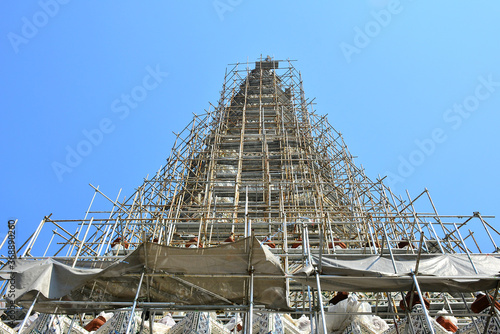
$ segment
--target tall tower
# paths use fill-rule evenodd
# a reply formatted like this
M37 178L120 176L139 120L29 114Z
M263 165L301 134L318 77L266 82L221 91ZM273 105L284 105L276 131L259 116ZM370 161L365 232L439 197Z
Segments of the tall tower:
M398 197L379 179L371 180L355 163L340 133L331 126L325 116L317 114L304 94L301 76L289 60L280 61L268 57L251 64L234 64L226 74L218 104L206 113L198 115L178 134L165 166L139 186L129 198L123 201L113 200L95 187L94 197L99 196L111 203L111 209L89 208L83 220L61 220L45 217L31 237L18 251L22 262L46 261L45 257L36 257L37 241L44 232L53 232L54 242L45 247L53 262L88 271L78 284L56 298L45 295L39 310L73 313L111 308L133 300L133 308L164 310L190 310L203 301L205 310L236 310L245 313L248 327L255 312L285 312L309 315L316 330L324 325L326 300L338 291L355 293L369 304L376 314L393 323L401 316L411 320L411 314L404 302L405 292L416 290L415 299L423 300L425 291L435 304L429 311L420 311L427 327L432 327L436 309L443 306L464 319L468 319L474 292L492 289L492 299L497 298L499 279L494 268L500 268L497 230L478 212L465 216L440 216L427 190L413 198ZM472 230L464 228L472 220L484 229L487 243L479 245ZM208 255L218 259L219 268L202 266ZM36 289L19 297L17 301L29 305ZM182 267L183 259L189 259L196 268ZM488 322L499 319L492 311ZM120 290L118 282L130 288ZM418 206L424 207L426 212L416 211ZM443 271L435 270L442 265Z

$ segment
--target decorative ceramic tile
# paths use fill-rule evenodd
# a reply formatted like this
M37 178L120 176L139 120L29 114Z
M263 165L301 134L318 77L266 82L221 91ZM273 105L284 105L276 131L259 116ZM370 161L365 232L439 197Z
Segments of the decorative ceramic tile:
M199 334L210 334L210 316L206 313L199 313L198 318L198 323L196 329L196 333Z
M273 333L278 334L284 334L284 327L283 322L280 315L279 314L275 314L274 317L275 321L274 322L274 329Z

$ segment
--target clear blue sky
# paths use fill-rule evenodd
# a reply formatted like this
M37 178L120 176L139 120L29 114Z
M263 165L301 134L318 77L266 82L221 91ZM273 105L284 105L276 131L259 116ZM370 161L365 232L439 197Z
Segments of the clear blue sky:
M122 195L130 195L147 174L152 174L166 161L174 138L172 131L181 131L195 113L201 113L218 100L227 64L257 59L261 54L298 60L294 65L302 72L306 97L315 98L317 113L328 114L329 122L341 132L358 164L363 164L369 177L392 174L394 192L404 195L405 188L415 197L427 186L441 214L470 214L474 211L499 216L500 64L500 2L491 0L479 1L372 0L303 2L242 0L172 1L94 1L43 0L39 1L4 1L0 2L1 110L0 238L5 234L7 219L19 218L18 243L24 240L45 215L52 213L54 219L82 219L93 193L88 183L98 185L112 199L122 187ZM68 151L79 150L87 155L79 159L67 161ZM93 145L85 147L86 135L93 134ZM498 227L499 218L489 221ZM125 100L132 94L136 100Z

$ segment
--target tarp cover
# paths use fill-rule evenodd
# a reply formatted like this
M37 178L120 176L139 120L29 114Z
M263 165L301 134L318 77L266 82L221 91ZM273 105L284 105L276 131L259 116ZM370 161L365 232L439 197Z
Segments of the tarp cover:
M175 303L177 305L227 305L244 303L247 296L249 280L248 268L254 267L254 303L273 309L287 309L284 273L277 258L255 238L246 238L233 243L209 248L187 248L169 247L151 243L143 243L129 255L104 269L95 269L73 268L52 259L42 261L16 260L16 299L23 304L29 304L40 291L39 301L57 300L68 301L85 301L86 305L74 303L59 304L59 312L71 313L95 311L120 307L105 302L133 302L142 272L146 273L138 300L153 302ZM35 305L35 310L42 312L54 311L54 304L42 303ZM10 274L4 271L1 278L8 279ZM240 277L230 277L235 274Z
M410 275L411 271L415 270L417 255L394 255L394 264L389 255L380 256L376 255L323 255L322 260L322 274L320 278L321 288L325 290L363 292L369 291L378 292L403 291L411 289L413 281ZM500 278L500 254L470 254L471 258L478 273L476 273L467 254L422 254L419 264L417 280L422 290L436 292L471 292L494 288ZM316 278L311 276L311 266L304 266L295 274L295 279L303 284L316 286ZM313 263L317 265L319 261L319 256L312 256Z
M1 279L10 279L13 272L15 282L14 299L33 300L39 291L45 297L51 299L59 298L71 292L74 287L82 285L90 279L102 271L102 269L74 268L53 259L49 258L42 260L36 260L16 259L14 269L11 271L5 267L0 272Z

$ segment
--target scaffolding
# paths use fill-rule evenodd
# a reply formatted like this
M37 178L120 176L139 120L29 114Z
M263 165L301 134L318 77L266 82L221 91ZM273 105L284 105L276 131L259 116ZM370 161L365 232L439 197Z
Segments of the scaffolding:
M332 332L329 321L335 316L349 318L339 333L379 333L374 329L366 329L354 317L368 315L380 317L388 326L387 333L442 333L435 319L442 315L442 309L458 319L458 332L500 333L499 313L494 306L498 299L500 258L498 243L499 231L489 222L492 217L475 212L467 216L439 215L427 188L413 199L407 191L406 198L396 196L381 178L372 180L357 166L342 137L329 123L326 117L315 113L313 101L305 97L301 76L290 60L276 60L269 57L254 63L233 63L225 75L219 102L197 116L178 134L165 166L143 182L129 198L119 201L120 191L114 200L92 185L94 194L83 219L56 219L49 215L44 218L30 237L17 251L19 268L30 268L35 264L61 269L71 278L78 269L85 279L64 291L18 287L24 292L14 300L21 308L37 310L46 314L67 314L72 316L71 327L87 315L102 311L119 310L128 315L123 333L134 333L133 313L189 312L185 319L196 314L198 321L209 312L218 311L217 321L227 322L231 315L241 320L243 333L262 332L263 321L275 331L294 332L296 327L283 325L305 315L313 333ZM341 292L349 292L351 305L370 305L363 310L335 310L330 301ZM477 292L483 292L490 306L478 313L471 311ZM161 262L164 258L188 261L190 267ZM8 287L7 270L2 271L4 294ZM481 233L487 237L479 243L475 236ZM203 264L214 260L214 271ZM266 288L273 286L271 301ZM146 326L143 317L140 327L141 332Z

